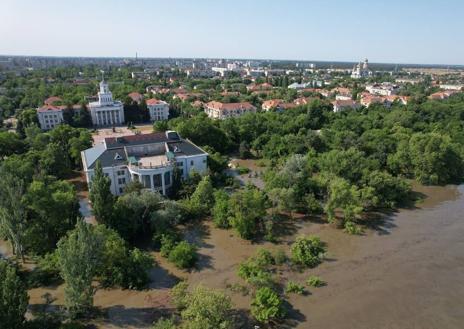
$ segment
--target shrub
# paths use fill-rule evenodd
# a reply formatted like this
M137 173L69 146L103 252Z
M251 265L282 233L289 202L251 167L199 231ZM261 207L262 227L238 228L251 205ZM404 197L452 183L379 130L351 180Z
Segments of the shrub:
M316 276L310 276L306 281L307 285L313 287L321 287L325 285L326 284L320 277Z
M265 249L261 248L257 250L255 258L257 265L262 266L267 266L275 264L274 258L270 251L269 251Z
M241 167L237 167L236 169L239 175L243 175L249 173L250 171L250 169L249 168L240 166Z
M310 267L314 267L318 265L322 260L325 250L324 245L317 236L304 237L298 237L291 247L291 258L293 263L299 265Z
M276 265L280 265L284 264L287 260L287 256L284 250L282 249L277 249L275 252L274 256L274 260Z
M176 329L177 327L175 322L174 319L170 318L162 318L160 319L154 323L152 329Z
M304 293L304 286L295 282L292 281L288 281L286 286L285 289L285 293L295 293L300 295Z
M187 299L188 293L187 291L188 287L188 283L185 281L181 281L175 285L171 290L171 296L173 303L178 310L181 310L185 308L187 304Z
M238 274L239 278L240 277L250 284L254 286L260 287L267 286L272 286L273 282L272 275L261 266L260 266L252 259L247 260L239 265Z
M344 231L349 234L354 235L359 235L363 233L363 231L361 227L350 221L347 221L344 225Z
M160 240L161 245L160 252L161 256L166 257L168 257L171 251L173 250L176 245L177 239L177 237L171 234L162 234Z
M254 298L251 304L251 313L256 320L263 323L267 323L283 318L285 315L285 311L282 305L282 301L278 294L268 287L263 287L258 289Z
M186 268L190 268L194 266L196 262L198 257L197 258L196 246L185 241L182 241L175 246L170 252L168 258L170 262L174 263L177 267L185 269Z

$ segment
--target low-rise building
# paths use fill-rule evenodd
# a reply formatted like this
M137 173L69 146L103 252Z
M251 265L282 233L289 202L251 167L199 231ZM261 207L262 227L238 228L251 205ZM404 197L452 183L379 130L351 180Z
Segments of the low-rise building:
M247 113L255 113L257 108L248 102L232 103L224 103L215 101L211 101L204 105L204 111L210 118L215 119L224 119L234 117L238 117Z
M91 190L94 172L97 161L101 163L104 174L110 178L111 182L110 190L115 196L124 193L124 188L130 181L138 181L147 189L158 192L164 195L168 195L173 183L173 174L174 168L178 168L182 178L186 179L192 171L202 174L207 172L207 153L190 141L183 139L174 131L168 131L164 133L139 134L107 138L102 143L81 152L83 167L88 185Z
M366 89L370 94L384 96L396 95L397 94L399 90L399 86L395 84L394 84L386 82L382 83L379 83L368 85L367 84Z
M351 100L336 100L332 102L334 112L338 112L343 110L352 109L357 109L361 106L360 105L358 102Z
M166 101L158 100L153 98L146 101L147 107L149 111L151 121L159 121L168 120L169 116L169 105Z
M264 101L262 105L262 109L266 111L274 110L281 111L297 107L299 105L295 103L284 102L282 99L272 99L270 100Z
M440 84L440 88L446 90L463 91L464 89L464 85L460 84Z
M436 100L441 100L446 99L453 95L457 93L459 93L459 91L453 90L444 90L446 91L442 91L434 93L429 96L429 99Z
M37 109L37 115L40 127L43 130L49 130L64 122L63 112L66 106L59 106L49 105L45 104L45 105Z

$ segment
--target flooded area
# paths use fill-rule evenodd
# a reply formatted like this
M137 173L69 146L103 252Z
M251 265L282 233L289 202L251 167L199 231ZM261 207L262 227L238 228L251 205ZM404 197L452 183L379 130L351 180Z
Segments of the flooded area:
M390 215L378 215L384 218L361 236L351 236L328 224L302 219L291 220L283 227L280 244L252 243L241 239L231 230L216 229L208 222L187 231L187 238L199 245L200 260L196 269L191 272L180 271L160 257L157 253L153 253L159 265L151 271L152 282L149 289L140 292L120 289L98 290L94 304L101 309L104 317L95 324L101 328L149 328L153 320L171 310L169 290L180 278L186 279L192 285L201 284L211 287L223 289L231 296L236 307L243 310L249 307L251 297L227 288L236 283L241 283L236 274L237 265L261 247L272 249L282 248L288 252L289 245L300 234L318 234L328 247L327 259L317 268L299 272L285 268L277 273L278 280L283 283L290 279L303 284L309 275L318 275L328 284L320 288L308 288L308 295L288 295L291 308L288 320L278 328L406 329L410 328L431 329L464 328L464 222L462 216L464 212L464 186L431 187L415 186L415 190L426 197L412 209L403 209ZM42 295L48 291L55 299L53 305L63 305L63 286L30 290L31 305L43 304Z

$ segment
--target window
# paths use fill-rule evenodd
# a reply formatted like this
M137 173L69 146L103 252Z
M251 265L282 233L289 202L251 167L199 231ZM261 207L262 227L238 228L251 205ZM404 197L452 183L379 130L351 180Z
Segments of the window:
M177 162L177 166L180 167L184 166L183 165L183 162Z
M123 188L119 188L119 193L122 194L123 192Z
M208 161L205 159L203 159L203 163L206 163Z
M191 160L190 165L193 166L194 166L194 162L195 161Z
M118 184L121 184L119 185L124 184L126 183L125 178L118 178Z
M162 174L155 174L153 177L153 183L155 188L160 187L162 186L161 175Z
M125 175L125 171L123 170L118 170L117 173L118 176L124 176Z
M171 174L170 172L166 172L165 171L164 176L165 185L170 185L171 183Z

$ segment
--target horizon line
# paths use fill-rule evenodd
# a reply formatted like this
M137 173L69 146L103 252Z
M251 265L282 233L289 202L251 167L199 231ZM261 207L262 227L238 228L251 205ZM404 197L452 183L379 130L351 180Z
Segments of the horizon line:
M218 60L222 59L229 60L243 60L266 61L278 61L283 62L287 61L294 62L306 62L311 63L311 62L334 63L358 63L361 61L343 60L319 60L297 59L283 59L261 58L223 57L180 57L176 56L172 57L143 57L137 56L137 60L146 59L195 59ZM48 58L52 58L95 59L135 59L135 56L96 56L60 55L29 55L7 54L0 54L0 57L29 57ZM428 66L453 67L460 67L464 68L464 64L450 64L428 63L412 63L390 62L369 62L370 64L402 65L401 66L413 65L417 66L424 65Z

